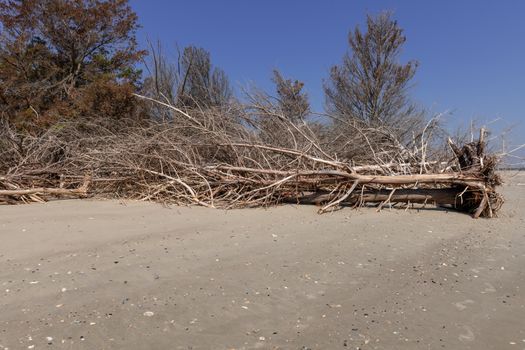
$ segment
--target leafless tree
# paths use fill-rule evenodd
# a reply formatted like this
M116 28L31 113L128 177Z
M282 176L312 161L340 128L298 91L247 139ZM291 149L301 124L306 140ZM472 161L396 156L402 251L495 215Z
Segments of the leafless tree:
M182 56L179 62L182 74L182 80L179 89L179 102L185 106L196 107L200 104L207 106L219 106L227 103L231 96L231 89L227 78L224 72L219 68L213 67L211 61L209 52L203 49L193 46L189 46L184 49Z
M210 53L204 49L193 46L186 47L179 54L176 62L171 62L163 52L162 46L158 43L156 47L150 44L151 61L148 65L150 76L145 79L143 93L148 96L160 99L173 105L190 109L201 108L210 108L225 107L230 101L233 95L228 78L222 69L212 66ZM166 113L166 109L151 107L159 111L153 113L157 119L165 120L166 116L161 114Z
M258 130L260 138L266 143L277 145L284 147L301 147L311 142L310 138L316 138L310 127L310 123L306 118L310 113L310 107L308 97L306 93L302 91L305 84L298 80L285 79L278 70L274 70L272 80L275 84L275 93L272 94L255 87L245 92L248 101L244 108L252 121L252 125Z

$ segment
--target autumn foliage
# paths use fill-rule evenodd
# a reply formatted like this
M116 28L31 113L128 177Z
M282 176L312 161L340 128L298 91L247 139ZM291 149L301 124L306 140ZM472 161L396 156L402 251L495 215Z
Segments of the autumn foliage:
M0 0L0 21L2 25L0 40L0 114L19 128L31 132L37 132L59 120L103 116L107 120L116 122L124 118L134 118L134 109L131 94L139 81L140 73L134 66L146 53L137 48L135 33L138 27L137 17L130 7L127 0Z

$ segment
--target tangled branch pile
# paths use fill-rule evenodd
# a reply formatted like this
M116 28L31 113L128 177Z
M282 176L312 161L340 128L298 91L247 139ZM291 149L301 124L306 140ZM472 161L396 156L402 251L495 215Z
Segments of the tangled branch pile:
M485 131L481 131L479 140L460 147L449 140L454 157L444 155L430 159L426 129L408 148L382 130L371 130L354 125L355 132L345 140L354 150L360 147L360 157L352 157L353 161L343 158L334 150L341 147L341 139L334 140L330 134L324 135L307 124L294 123L276 113L266 113L266 119L256 119L231 105L230 110L192 110L191 114L166 103L173 116L172 122L130 127L116 133L96 124L58 124L40 136L21 135L6 123L2 125L0 139L0 203L9 204L45 200L56 197L126 198L184 205L196 204L208 207L233 208L268 206L283 203L318 204L322 213L345 205L360 206L374 204L380 209L386 204L404 203L408 206L417 203L446 205L479 216L493 217L504 201L494 188L502 182L494 170L498 159L485 153ZM279 133L284 144L266 143L261 124L271 133Z
M138 18L127 1L20 1L0 0L0 149L0 204L42 201L57 197L76 197L121 198L228 208L267 206L282 203L316 203L322 213L343 206L377 205L379 210L386 204L436 203L472 213L475 217L495 215L503 200L494 190L501 180L494 172L497 158L485 154L485 135L482 130L479 141L460 146L453 143L441 148L435 143L437 128L432 120L425 126L425 113L411 101L407 92L417 67L416 61L402 62L400 55L406 39L402 29L388 12L366 18L366 32L358 27L347 35L350 49L339 65L333 66L323 86L332 123L312 123L309 100L301 81L286 78L275 70L273 78L277 97L261 91L247 93L249 102L243 104L233 93L225 72L213 65L208 51L190 45L181 51L176 62L171 62L163 53L161 45L151 45L147 76L143 80L137 65L147 54L137 46Z

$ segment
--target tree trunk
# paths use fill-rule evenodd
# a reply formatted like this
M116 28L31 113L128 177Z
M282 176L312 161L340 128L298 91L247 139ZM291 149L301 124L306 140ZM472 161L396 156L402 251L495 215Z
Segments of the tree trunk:
M397 189L392 193L393 190L366 190L362 193L358 190L339 204L346 205L353 205L359 203L381 203L387 201L394 203L426 203L440 205L450 205L460 210L473 200L477 192L465 192L460 188L444 188L440 189ZM317 192L298 197L288 197L285 202L291 203L320 205L334 200L336 196L327 192Z

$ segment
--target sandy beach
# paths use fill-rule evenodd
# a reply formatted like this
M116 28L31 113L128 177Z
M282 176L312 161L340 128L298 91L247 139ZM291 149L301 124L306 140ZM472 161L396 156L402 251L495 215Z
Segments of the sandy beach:
M41 204L0 207L0 349L297 349L525 349L525 176L524 172L508 177L501 191L507 200L499 218L474 220L465 214L437 209L407 210L344 209L331 214L317 215L314 206L283 206L274 208L224 211L195 207L165 207L152 203L82 200L57 201Z

